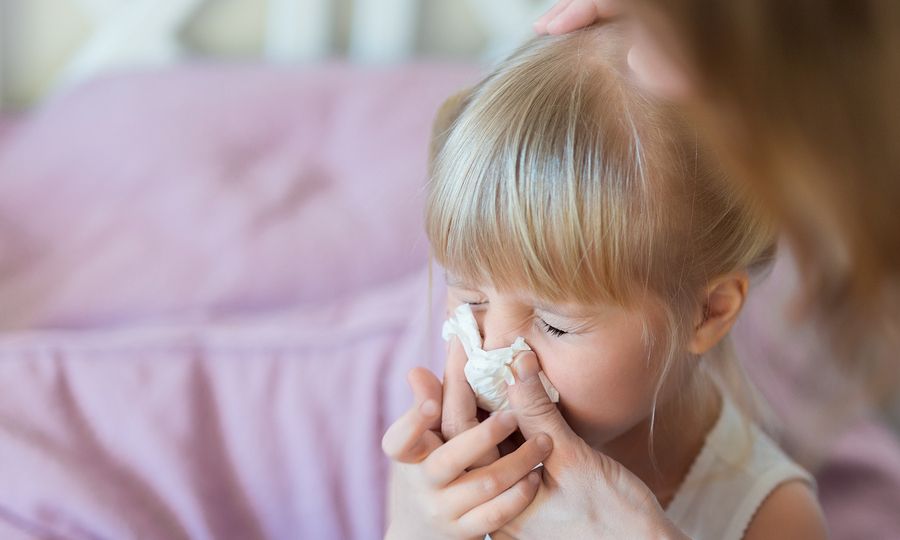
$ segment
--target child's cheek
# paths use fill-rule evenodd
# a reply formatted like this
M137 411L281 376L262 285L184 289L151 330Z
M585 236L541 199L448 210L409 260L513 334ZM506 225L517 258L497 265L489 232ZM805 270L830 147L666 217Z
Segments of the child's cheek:
M539 351L535 349L541 364L542 370L552 384L560 392L560 401L568 401L572 400L583 401L584 385L590 382L584 380L583 373L580 373L576 363L570 361L560 352L554 356L549 350Z
M537 356L545 374L561 393L562 398L567 397L561 392L563 387L571 390L574 395L582 394L582 386L596 385L597 381L598 369L602 369L602 350L590 343L549 336L542 331L538 331L536 336L529 336L527 341Z
M559 391L561 411L569 424L582 437L593 440L617 434L623 429L631 425L647 413L648 402L646 392L646 372L642 363L628 361L616 362L594 351L589 354L569 351L567 355L561 352L556 357L540 356L543 370L550 381Z

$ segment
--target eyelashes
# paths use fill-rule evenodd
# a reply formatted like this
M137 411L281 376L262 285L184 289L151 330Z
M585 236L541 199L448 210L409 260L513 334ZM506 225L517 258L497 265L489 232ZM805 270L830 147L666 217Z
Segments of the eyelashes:
M561 329L553 326L548 323L538 316L537 320L544 332L555 337L561 337L570 333L570 332ZM464 300L464 302L474 307L477 306L487 305L489 303L487 300L475 301Z
M568 332L555 327L549 324L542 319L538 319L540 323L544 328L545 332L552 335L556 337L560 337L564 335L568 334Z

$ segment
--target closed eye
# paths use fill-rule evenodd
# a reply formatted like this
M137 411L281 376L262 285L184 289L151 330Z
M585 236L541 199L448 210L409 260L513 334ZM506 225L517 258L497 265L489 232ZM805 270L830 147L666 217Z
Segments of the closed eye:
M555 327L549 324L542 319L538 319L546 332L556 337L560 337L564 335L568 334L568 332Z

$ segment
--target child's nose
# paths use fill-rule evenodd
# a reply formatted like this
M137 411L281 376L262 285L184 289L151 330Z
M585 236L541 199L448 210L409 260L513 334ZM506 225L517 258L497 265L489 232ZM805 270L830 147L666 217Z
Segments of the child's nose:
M492 313L489 311L478 318L479 327L483 340L483 349L487 351L510 346L517 336L521 333L520 324L518 324L510 317Z

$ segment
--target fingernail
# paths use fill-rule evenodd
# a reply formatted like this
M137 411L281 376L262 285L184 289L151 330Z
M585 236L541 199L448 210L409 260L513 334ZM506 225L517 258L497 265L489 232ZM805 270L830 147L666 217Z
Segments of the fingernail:
M541 451L545 454L549 452L552 448L552 441L548 435L542 433L536 437L536 444Z
M531 352L528 352L521 354L516 364L517 377L519 381L527 383L533 381L535 377L537 377L540 371L540 367L537 361L535 354Z
M540 475L537 471L533 471L528 474L528 482L533 485L537 485L540 481Z
M436 401L431 399L427 399L418 407L421 413L426 416L435 416L438 412L438 405Z

